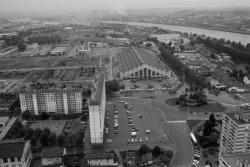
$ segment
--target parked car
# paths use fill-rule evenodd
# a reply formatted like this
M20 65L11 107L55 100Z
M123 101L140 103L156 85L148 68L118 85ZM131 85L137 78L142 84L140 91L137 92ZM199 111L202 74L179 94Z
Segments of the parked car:
M150 133L151 132L150 129L146 129L146 133Z

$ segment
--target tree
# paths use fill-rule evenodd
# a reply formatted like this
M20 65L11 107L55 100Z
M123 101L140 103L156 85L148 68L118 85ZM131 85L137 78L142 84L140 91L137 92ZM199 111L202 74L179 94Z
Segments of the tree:
M249 53L250 51L250 44L249 42L246 46L246 49Z
M48 135L52 134L51 133L50 129L47 127L45 128L44 128L43 132L47 134Z
M35 146L37 142L38 138L36 134L32 135L31 139L30 137L31 143L34 147Z
M211 126L214 127L216 123L216 120L214 114L212 113L211 115L210 113L209 120L211 122Z
M152 150L152 152L153 156L157 156L162 153L162 149L158 146L155 146Z
M138 151L138 154L141 155L148 153L150 150L150 148L145 144L141 145L141 146Z
M63 146L65 141L65 136L62 132L57 138L57 143L59 146Z
M34 134L34 130L32 128L29 128L25 129L24 139L25 138L26 139L30 139L33 134Z
M42 112L41 117L42 120L47 120L49 118L49 114L45 113L47 112Z
M212 130L213 127L211 122L208 120L204 123L203 134L205 136L209 136L211 134Z
M41 142L42 146L48 146L48 134L46 132L42 132L40 139L40 144Z
M24 42L23 41L19 41L17 46L18 46L19 51L21 51L21 52L25 50L26 48L26 46Z
M48 137L49 146L50 145L54 145L56 142L56 134L55 133L51 133Z
M106 81L106 93L109 95L120 90L120 86L118 81L116 80L112 80L114 81Z
M31 118L31 114L30 111L27 110L23 112L22 117L24 120L29 120Z
M77 146L81 146L83 142L83 134L79 132L77 134L76 132L75 138L75 142Z

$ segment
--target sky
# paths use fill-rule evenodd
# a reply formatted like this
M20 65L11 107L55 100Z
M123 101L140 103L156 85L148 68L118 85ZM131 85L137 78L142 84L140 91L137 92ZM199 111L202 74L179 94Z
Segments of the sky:
M126 9L130 9L153 8L171 8L202 7L250 7L250 0L0 0L0 12L5 13L31 13L50 12L54 11L69 12L75 11L79 12L84 11L96 9L110 9L115 10L122 14L125 13Z

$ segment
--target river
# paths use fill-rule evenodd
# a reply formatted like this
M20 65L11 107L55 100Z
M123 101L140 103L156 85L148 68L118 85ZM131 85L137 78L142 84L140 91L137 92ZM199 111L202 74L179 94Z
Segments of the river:
M152 23L136 22L128 22L128 25L140 26L149 27L156 27L164 29L168 29L174 31L184 32L191 33L195 33L199 35L203 35L216 38L223 38L227 40L238 42L240 42L245 45L249 43L250 43L250 35L246 34L245 34L230 32L215 30L200 28L191 27L185 26L172 25L156 24ZM119 24L123 22L115 21L107 21L104 23L110 23Z

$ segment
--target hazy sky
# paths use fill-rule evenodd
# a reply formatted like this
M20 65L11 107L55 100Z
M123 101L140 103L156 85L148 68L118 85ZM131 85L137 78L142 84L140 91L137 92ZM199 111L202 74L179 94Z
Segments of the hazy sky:
M0 12L9 12L7 13L17 12L34 13L38 12L57 11L69 12L74 11L84 11L94 9L111 9L119 11L122 13L125 9L138 8L156 8L179 7L250 7L250 0L0 0Z

